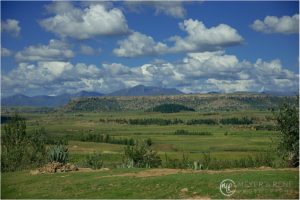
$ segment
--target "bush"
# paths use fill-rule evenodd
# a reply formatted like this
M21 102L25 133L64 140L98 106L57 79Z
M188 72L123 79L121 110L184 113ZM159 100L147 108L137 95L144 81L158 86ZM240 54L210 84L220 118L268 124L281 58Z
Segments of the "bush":
M168 125L173 124L173 121L169 119L152 118L146 118L144 119L129 119L129 124L134 125Z
M185 123L188 125L202 124L213 125L217 124L217 121L213 119L192 119L190 120L189 120Z
M177 130L173 133L176 135L212 135L212 133L210 132L191 132L187 130Z
M274 159L270 152L264 152L266 153L262 153L251 156L250 155L239 159L233 160L224 160L211 157L210 153L203 153L202 158L198 161L201 165L203 169L210 169L215 170L231 168L245 168L258 167L265 166L270 167L274 167L275 164Z
M296 105L288 104L283 104L280 108L278 113L276 117L278 126L278 130L280 131L279 136L278 151L282 158L287 162L290 167L295 167L299 166L299 109Z
M167 156L167 154L165 154L165 160L164 167L167 168L184 169L191 168L192 164L188 157L188 156L183 153L182 155L182 159L181 160L177 159L172 159Z
M225 125L228 124L240 125L247 124L245 125L253 124L253 119L245 117L241 118L241 119L234 117L232 118L228 118L222 119L221 118L220 123Z
M169 113L176 113L182 111L196 111L192 108L190 108L183 105L177 104L164 104L157 106L149 110L154 112Z
M60 145L56 145L50 148L48 154L48 158L50 162L56 162L63 163L63 164L67 162L68 160L68 148L66 146L59 144Z
M134 167L141 168L152 168L159 167L161 164L161 159L157 154L156 152L151 149L148 145L143 142L139 142L133 146L126 146L124 149L123 163L123 167L130 168Z
M146 141L146 144L149 146L151 146L153 143L152 139L150 138L149 137Z
M59 144L64 145L68 145L68 139L65 137L47 137L45 141L46 144L53 145L61 145Z
M45 133L45 129L38 129L32 134L28 134L26 131L26 121L17 114L13 117L11 117L7 124L4 125L4 133L2 134L1 157L1 172L9 171L13 171L25 169L40 166L45 163L46 159Z
M135 140L132 138L117 138L113 136L111 136L107 134L93 134L89 133L91 134L83 134L80 139L81 141L96 142L104 143L117 144L129 145L133 145L135 144Z
M103 164L103 161L102 154L98 153L93 152L95 153L87 155L86 159L85 160L85 165L90 168L94 169L98 169L102 168Z

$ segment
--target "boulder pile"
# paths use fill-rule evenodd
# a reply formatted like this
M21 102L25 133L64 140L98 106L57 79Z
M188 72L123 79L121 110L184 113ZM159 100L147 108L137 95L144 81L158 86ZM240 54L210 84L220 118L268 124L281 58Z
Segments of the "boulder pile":
M76 171L78 170L78 167L73 164L67 163L65 164L57 162L51 162L42 167L37 169L38 170L31 171L31 175L32 174L55 173L63 172Z

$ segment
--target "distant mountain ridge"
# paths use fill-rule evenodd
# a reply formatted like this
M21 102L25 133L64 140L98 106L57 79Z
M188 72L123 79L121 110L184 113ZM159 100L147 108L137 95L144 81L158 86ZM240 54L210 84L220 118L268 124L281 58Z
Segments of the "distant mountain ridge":
M86 97L109 96L147 96L170 95L179 95L184 93L176 89L172 88L164 88L148 86L138 85L131 88L123 89L111 93L105 94L95 92L91 92L83 91L73 94L63 94L55 96L40 95L31 97L21 94L17 94L12 96L6 97L1 99L1 106L21 106L44 107L55 107L62 106L68 103L72 99L82 97Z
M95 92L92 92L83 91L73 94L65 94L54 96L41 95L37 96L30 97L22 94L17 94L12 96L6 97L1 99L1 105L4 106L22 106L43 107L56 107L64 105L68 103L72 98L83 97L89 97L102 96L103 94Z

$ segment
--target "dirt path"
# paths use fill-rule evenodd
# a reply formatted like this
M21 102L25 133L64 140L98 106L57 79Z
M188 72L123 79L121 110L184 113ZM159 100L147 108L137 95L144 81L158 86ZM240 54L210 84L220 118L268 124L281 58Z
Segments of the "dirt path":
M163 176L175 174L186 173L201 173L216 174L221 173L240 172L245 171L249 172L258 171L294 171L296 172L300 169L296 168L287 168L277 169L265 167L260 167L262 168L255 168L257 169L252 168L248 169L249 168L241 169L236 169L216 170L197 170L197 171L189 169L150 169L142 171L135 173L126 173L114 175L103 176L100 178L107 177L148 177Z

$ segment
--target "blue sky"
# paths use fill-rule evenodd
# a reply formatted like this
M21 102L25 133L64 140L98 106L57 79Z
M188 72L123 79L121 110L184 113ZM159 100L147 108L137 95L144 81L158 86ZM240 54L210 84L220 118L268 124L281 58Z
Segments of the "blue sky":
M299 74L299 17L298 2L207 2L202 2L92 2L88 3L80 2L59 3L47 2L1 2L1 77L2 96L10 95L18 93L22 93L27 95L73 93L83 90L100 92L105 93L139 84L176 88L188 93L203 93L211 91L229 92L242 91L258 92L265 91L297 91Z

